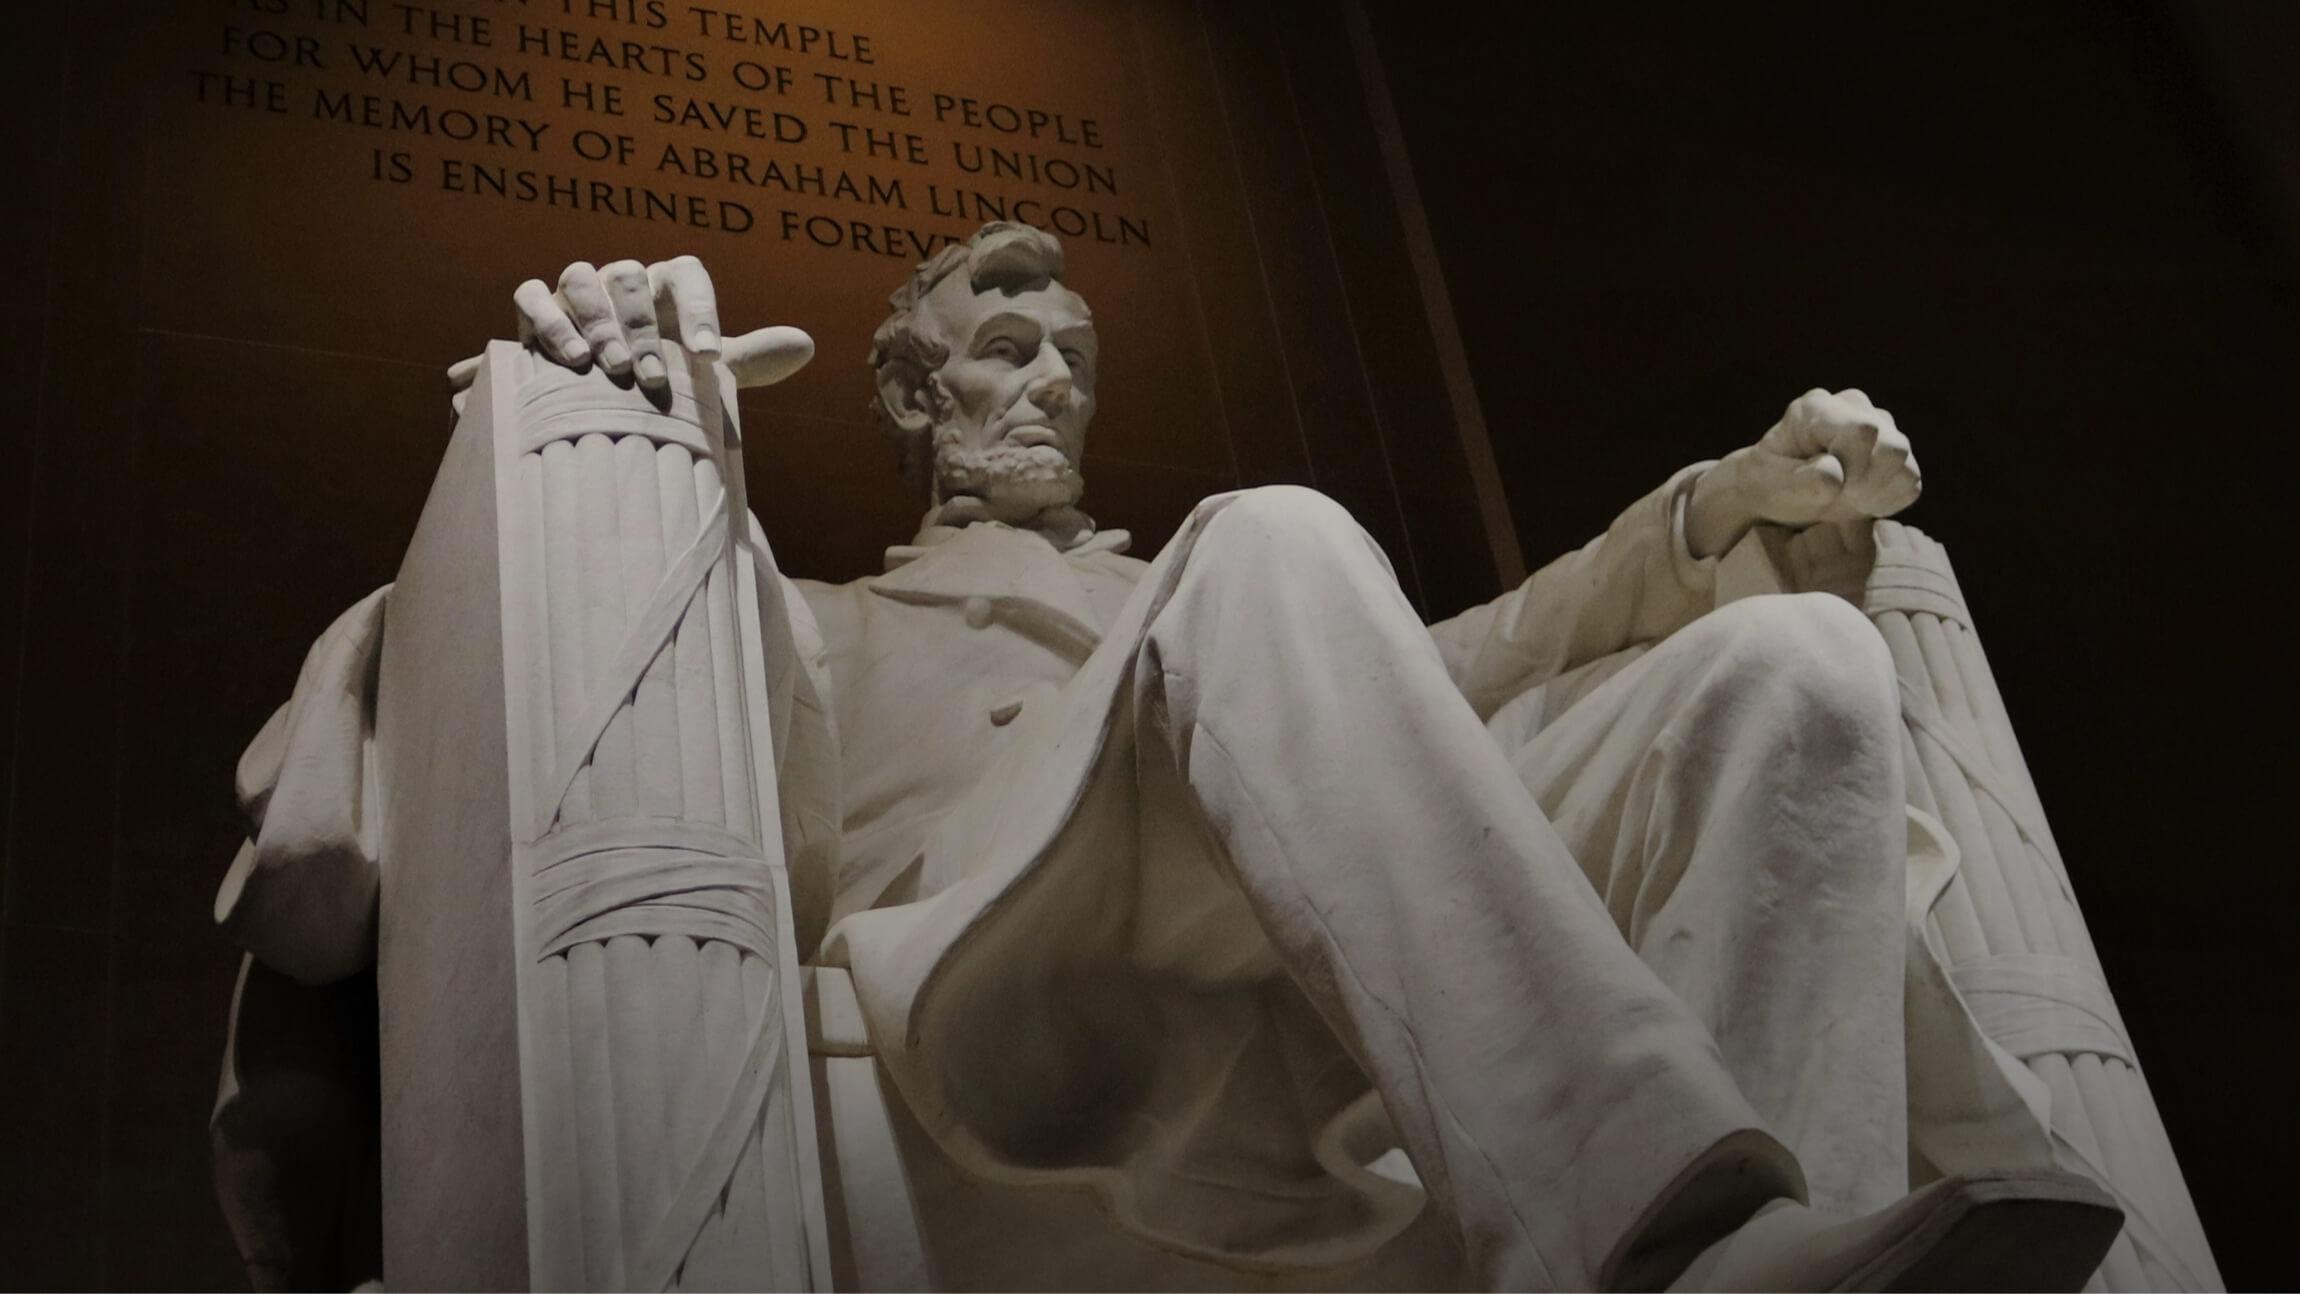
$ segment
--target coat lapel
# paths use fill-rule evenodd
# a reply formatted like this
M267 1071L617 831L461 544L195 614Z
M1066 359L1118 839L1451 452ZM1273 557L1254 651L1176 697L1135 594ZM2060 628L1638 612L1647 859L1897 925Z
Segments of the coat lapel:
M868 582L872 594L915 605L965 605L977 601L1002 624L1045 638L1083 659L1101 639L1104 630L1070 558L1087 552L1116 551L1125 546L1125 532L1100 532L1066 555L1035 534L1000 526L974 525L939 543L889 548L890 571Z

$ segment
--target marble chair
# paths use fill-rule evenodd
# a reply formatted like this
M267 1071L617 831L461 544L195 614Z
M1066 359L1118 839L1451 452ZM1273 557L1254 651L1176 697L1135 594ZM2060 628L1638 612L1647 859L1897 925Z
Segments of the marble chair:
M1432 1212L1352 1268L1267 1274L1168 1253L1123 1232L1083 1193L1001 1186L965 1175L916 1125L877 1058L846 971L799 963L790 854L803 847L782 790L791 663L764 650L780 612L749 527L732 381L674 348L669 407L498 343L489 351L384 615L380 595L345 616L306 668L341 672L343 687L297 690L328 702L282 712L243 766L242 794L259 826L218 901L219 922L253 954L234 1025L246 1029L252 984L332 983L376 962L381 1114L310 1092L322 1069L360 1080L341 1039L254 1056L236 1034L216 1115L220 1188L259 1287L358 1276L359 1256L313 1264L309 1229L281 1213L277 1149L324 1121L381 1124L381 1266L397 1287L1442 1288L1459 1283L1459 1254ZM1861 607L1889 643L1903 692L1910 820L1910 1029L1936 1035L1910 1053L1947 1059L1910 1080L1919 1179L2012 1158L2084 1168L2115 1193L2127 1220L2094 1289L2217 1289L2219 1278L1944 549L1911 527L1883 521L1861 543L1759 530L1725 559L1719 597L1826 590ZM291 779L331 778L291 798L343 818L303 822L277 808ZM1372 1170L1411 1182L1403 1155L1367 1148ZM311 749L351 752L333 765L291 757L304 729Z
M2220 1288L2220 1277L2099 961L1945 548L1912 526L1878 521L1867 544L1847 547L1827 531L1759 531L1726 559L1720 601L1763 593L1823 591L1844 597L1868 614L1890 645L1902 689L1913 844L1910 907L1915 958L1926 963L1910 990L1969 1020L1987 1041L1986 1062L2028 1076L2026 1103L2042 1114L2054 1157L2107 1183L2126 1211L2126 1227L2090 1287L2107 1290ZM808 1047L824 1166L834 1273L841 1288L1237 1288L1254 1276L1167 1253L1121 1233L1084 1198L986 1184L966 1178L910 1120L877 1063L844 970L806 968ZM1300 1288L1446 1287L1459 1257L1438 1229L1419 1224L1365 1265L1294 1277ZM1917 1183L1954 1166L1922 1162ZM1913 1027L1944 1027L1919 1015Z

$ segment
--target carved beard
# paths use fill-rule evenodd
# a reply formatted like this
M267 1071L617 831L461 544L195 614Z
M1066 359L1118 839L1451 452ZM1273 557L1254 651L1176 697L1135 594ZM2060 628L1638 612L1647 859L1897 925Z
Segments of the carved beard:
M1047 445L1019 446L1000 444L985 450L966 448L957 424L944 422L935 429L933 442L936 497L944 501L943 515L951 521L989 519L1020 525L1057 510L1069 510L1084 494L1083 476L1058 447Z

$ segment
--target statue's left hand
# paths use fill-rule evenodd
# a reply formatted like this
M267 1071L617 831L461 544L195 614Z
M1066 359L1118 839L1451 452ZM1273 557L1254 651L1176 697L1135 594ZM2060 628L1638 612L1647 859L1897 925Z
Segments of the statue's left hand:
M1763 522L1798 529L1817 524L1851 525L1894 515L1916 501L1923 483L1908 437L1899 431L1889 413L1875 406L1863 392L1850 388L1834 393L1815 388L1790 403L1782 418L1753 445L1736 451L1708 469L1696 485L1686 515L1686 539L1695 557L1715 556L1729 549L1752 527Z

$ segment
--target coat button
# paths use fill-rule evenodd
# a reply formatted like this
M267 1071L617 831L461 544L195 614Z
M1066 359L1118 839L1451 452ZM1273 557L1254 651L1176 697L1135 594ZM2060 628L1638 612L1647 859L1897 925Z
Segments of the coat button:
M978 595L968 597L963 604L963 614L969 626L978 629L988 626L992 618L993 608L989 599Z

